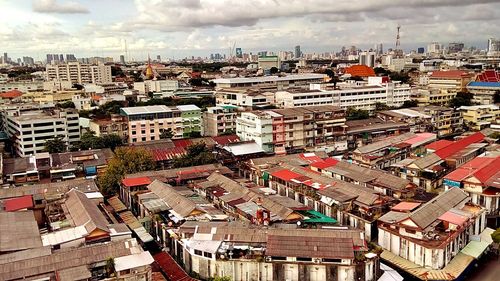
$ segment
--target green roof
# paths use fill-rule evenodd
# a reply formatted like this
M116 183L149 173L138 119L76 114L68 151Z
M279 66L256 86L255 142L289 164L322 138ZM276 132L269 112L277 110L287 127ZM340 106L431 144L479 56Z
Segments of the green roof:
M466 247L461 250L462 253L473 257L477 259L478 258L483 254L490 244L490 243L482 241L470 241L466 246Z
M331 217L325 215L321 213L314 210L310 210L303 212L304 216L308 218L306 219L304 219L303 222L308 223L329 223L333 224L337 223L337 220Z

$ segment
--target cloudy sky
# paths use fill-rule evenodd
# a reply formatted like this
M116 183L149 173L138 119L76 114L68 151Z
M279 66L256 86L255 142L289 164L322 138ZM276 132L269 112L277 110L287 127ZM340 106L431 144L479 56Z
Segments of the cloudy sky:
M228 53L229 46L235 44L246 52L262 50L292 50L294 45L301 45L303 52L314 52L337 51L343 46L355 45L363 49L372 47L376 43L384 43L384 49L394 47L397 24L402 26L401 36L402 48L409 50L436 40L444 44L457 41L484 48L489 37L500 37L500 0L304 0L75 0L0 0L0 52L8 52L10 57L29 55L39 59L44 58L46 53L74 53L77 57L88 56L118 56L123 53L126 40L131 58L142 59L149 53L154 56L181 58L188 56L207 56L212 52Z

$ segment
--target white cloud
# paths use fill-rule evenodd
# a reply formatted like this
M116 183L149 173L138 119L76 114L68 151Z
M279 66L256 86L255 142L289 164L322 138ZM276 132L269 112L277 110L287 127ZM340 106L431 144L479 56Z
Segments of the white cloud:
M33 0L33 11L40 13L55 13L68 14L85 13L89 13L88 9L79 3L74 1L62 1L58 2L57 0Z

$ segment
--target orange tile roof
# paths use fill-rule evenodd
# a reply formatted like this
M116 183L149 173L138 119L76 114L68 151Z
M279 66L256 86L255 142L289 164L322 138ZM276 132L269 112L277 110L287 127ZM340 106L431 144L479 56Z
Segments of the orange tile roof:
M22 94L22 92L17 90L12 90L4 93L1 93L0 96L1 98L10 99L20 97Z
M374 72L373 68L370 67L365 65L355 65L348 67L345 71L346 74L349 74L354 77L355 76L363 77L376 76L375 72Z
M471 75L467 72L462 70L450 70L446 71L436 71L432 72L431 76L429 77L434 78L461 78L465 76L469 76Z

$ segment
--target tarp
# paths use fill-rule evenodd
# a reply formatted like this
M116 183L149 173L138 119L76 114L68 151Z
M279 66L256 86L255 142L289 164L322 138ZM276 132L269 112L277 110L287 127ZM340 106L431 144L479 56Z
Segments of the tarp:
M319 212L312 210L307 211L303 212L305 216L306 216L309 218L304 220L305 223L337 223L337 220L334 219Z
M477 259L483 254L490 244L490 243L483 241L470 241L461 251L462 253L473 257Z

